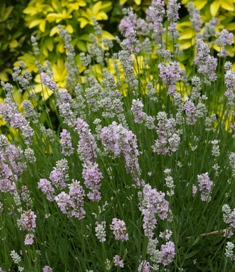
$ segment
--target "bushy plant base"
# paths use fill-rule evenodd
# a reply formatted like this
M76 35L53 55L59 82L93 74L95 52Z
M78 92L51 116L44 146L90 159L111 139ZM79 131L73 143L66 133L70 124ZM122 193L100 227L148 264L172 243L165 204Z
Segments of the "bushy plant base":
M13 97L13 85L2 83L6 99L0 106L0 112L6 124L6 135L0 134L0 165L1 169L0 186L0 222L2 245L0 249L0 271L91 271L234 271L234 252L235 206L233 194L235 187L235 139L234 109L235 73L230 62L226 62L226 46L232 43L233 36L224 29L220 33L212 32L217 22L213 19L208 33L195 29L197 38L192 79L187 77L187 71L181 67L178 58L180 53L177 41L178 34L175 27L179 6L176 1L170 0L166 8L161 0L153 2L146 12L146 20L139 19L131 9L125 11L125 16L119 25L124 40L116 39L121 51L111 54L113 42L101 39L99 25L95 24L96 36L91 36L93 44L88 55L82 54L81 58L86 70L81 75L75 64L73 51L67 31L60 26L67 53L67 89L59 89L53 78L49 64L42 67L37 63L44 92L53 92L55 115L58 121L57 128L53 122L44 97L39 97L31 83L31 76L22 63L14 71L13 77L20 89L29 93L29 97L20 106L15 104ZM221 51L216 57L211 54L209 40L221 47ZM31 37L35 51L37 47L36 39ZM197 11L191 8L193 16L198 16Z

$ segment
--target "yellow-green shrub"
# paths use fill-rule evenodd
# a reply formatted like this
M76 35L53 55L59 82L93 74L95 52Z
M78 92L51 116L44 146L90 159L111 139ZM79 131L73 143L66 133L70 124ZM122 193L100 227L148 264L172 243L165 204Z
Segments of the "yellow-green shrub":
M61 54L65 53L65 50L62 41L58 35L58 25L60 24L64 26L72 36L72 44L80 51L87 51L90 40L89 33L93 32L92 24L93 26L92 17L95 17L97 21L102 20L108 20L107 12L112 8L112 1L99 1L95 3L91 1L75 0L66 1L48 0L31 0L28 5L24 10L26 24L29 29L34 28L36 37L39 41L40 57L41 62L48 58L53 63L55 63L62 58ZM34 72L34 66L29 57L26 52L20 59L25 61L26 65L29 63L28 69ZM106 36L110 37L111 36L108 32L103 32L104 37Z

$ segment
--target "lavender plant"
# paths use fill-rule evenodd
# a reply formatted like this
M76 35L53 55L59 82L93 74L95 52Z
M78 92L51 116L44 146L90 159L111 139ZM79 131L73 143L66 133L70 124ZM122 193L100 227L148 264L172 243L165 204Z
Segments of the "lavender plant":
M90 54L81 56L86 64L86 72L80 75L73 62L71 45L65 44L68 51L68 84L67 89L59 89L50 72L39 66L42 84L53 93L59 125L55 128L50 119L50 113L46 110L47 122L40 121L44 110L38 110L28 99L20 105L16 105L13 99L13 85L2 83L6 99L0 106L0 112L7 125L7 133L0 135L0 204L1 216L0 222L2 245L0 249L0 271L139 271L231 271L235 268L234 257L235 202L233 197L235 169L234 110L234 74L231 63L226 62L226 54L211 55L211 44L198 35L196 46L194 76L187 79L187 72L181 67L178 59L176 23L179 6L176 1L170 1L167 8L162 0L153 0L151 5L146 11L146 20L140 20L132 10L125 10L125 15L119 26L125 40L116 39L121 48L119 52L111 53L111 43L101 40L98 33ZM14 80L35 94L35 89L29 84L30 75L15 69ZM223 30L218 35L218 43L224 51L233 37ZM163 21L165 15L169 21L165 29ZM165 39L169 35L172 43L169 47ZM113 70L109 70L110 58L114 65ZM69 37L64 28L61 37ZM100 75L94 67L99 67ZM161 31L156 32L156 25Z

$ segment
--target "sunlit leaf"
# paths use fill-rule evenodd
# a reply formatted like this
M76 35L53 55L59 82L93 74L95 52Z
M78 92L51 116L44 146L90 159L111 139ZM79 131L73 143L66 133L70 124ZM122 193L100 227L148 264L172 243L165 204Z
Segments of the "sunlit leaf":
M116 38L110 33L104 30L102 32L102 38L111 39L112 40Z
M188 28L184 30L180 35L179 40L185 40L190 39L194 36L195 32L192 30L194 29Z
M184 43L180 45L180 49L184 50L190 48L192 46L192 42L184 42Z
M65 12L67 11L62 11L64 12L59 14L55 13L49 13L46 17L46 18L49 22L53 22L56 21L54 22L59 23L61 20L73 18L71 17L73 16L68 13Z
M39 27L40 31L45 32L46 22L46 20L43 20L39 25Z
M82 1L83 2L71 3L64 6L68 6L68 8L74 10L78 10L80 6L86 6L86 3Z
M8 76L6 72L0 72L0 80L3 81L8 81ZM1 102L1 101L0 100L0 102Z
M12 40L14 41L11 41L9 45L11 49L12 48L16 48L18 45L18 41L16 40Z
M56 34L57 33L59 33L59 30L57 26L56 26L52 28L50 32L49 36L52 36Z
M67 72L64 61L61 59L59 59L56 63L52 65L53 75L55 81L58 85L58 86L63 88L64 87L66 86L66 83L65 79L67 75Z
M81 61L79 53L78 55L76 55L75 59L74 59L77 66L78 66L79 72L80 73L81 73L87 68L83 66L82 67L82 62Z
M96 16L96 20L107 20L108 18L107 14L103 12L99 12Z
M228 50L228 54L230 57L234 57L235 53L235 49L232 45L228 45L227 47L226 45L227 52Z
M61 43L57 45L57 51L61 53L64 53L65 52L64 45L65 44Z
M213 17L216 16L217 13L220 7L221 1L219 0L215 1L210 5L210 10L211 14Z
M49 51L52 51L54 47L52 38L50 38L48 37L45 41L45 45Z
M45 57L48 57L49 55L48 51L46 46L42 46L41 49L42 52Z
M44 86L45 85L40 84L36 84L35 87L34 91L37 93L41 93L43 100L47 101L46 100L53 94L53 91L52 91Z
M232 1L230 0L225 0L221 1L221 3L222 8L224 8L226 10L233 11L234 9L234 5Z
M31 72L37 72L37 68L35 64L36 60L36 58L33 54L27 53L23 54L25 55L19 57L18 59L24 61L27 67L27 69ZM14 63L14 66L20 66L19 61L18 61Z
M40 24L41 24L41 22L45 20L42 19L38 19L33 21L29 24L29 28L32 28Z
M79 18L78 20L80 23L80 27L83 28L90 22L85 18Z
M56 12L61 13L62 12L62 8L59 2L60 1L54 0L52 0L51 3L55 11L58 11Z
M73 27L69 24L64 28L68 31L68 33L72 34L74 31Z
M92 8L92 12L94 15L98 13L100 11L102 2L100 1L96 3Z
M230 24L226 25L226 29L229 31L234 31L235 29L235 22L231 22L233 23L228 23Z
M103 10L108 8L112 6L112 2L102 2L100 9L102 9Z
M186 28L184 27L189 27L190 26L191 27L192 26L190 21L186 21L186 22L179 23L176 25L176 29L180 31L184 30Z
M218 52L222 51L221 50L221 47L220 47L215 44L214 46L213 44L213 48Z
M13 96L14 100L18 106L19 105L21 104L23 100L22 97L22 93L21 93L17 90L18 91L14 91Z
M33 7L28 7L24 9L23 12L23 13L28 14L30 14L32 16L38 13L38 12L37 8Z
M194 6L200 10L206 5L208 1L203 0L205 1L198 1L200 0L196 1L193 2Z

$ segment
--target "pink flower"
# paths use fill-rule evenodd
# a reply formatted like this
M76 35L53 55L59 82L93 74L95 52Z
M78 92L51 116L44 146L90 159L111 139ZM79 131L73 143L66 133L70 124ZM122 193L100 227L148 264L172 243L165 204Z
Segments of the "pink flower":
M43 268L43 272L53 272L53 269L52 268L48 266L44 266Z
M162 245L161 248L161 263L165 266L169 264L173 259L175 255L175 246L173 242L170 241L165 244L167 245Z
M138 268L138 272L150 272L151 271L150 268L150 263L145 260L141 262Z
M123 259L122 261L119 255L115 255L113 258L114 262L114 265L121 268L124 268L124 264Z
M154 233L153 232L157 224L156 213L162 220L167 218L168 214L169 206L169 202L165 200L165 194L161 192L159 192L154 188L153 190L149 184L146 184L143 189L143 193L140 194L140 200L139 208L143 216L143 228L146 236L150 238L152 238Z
M38 183L38 188L42 190L42 191L46 196L46 197L49 201L53 201L54 199L54 189L51 184L51 182L46 179L40 179L40 181Z
M198 175L198 181L199 189L201 193L201 200L204 201L210 201L210 194L212 189L213 183L210 179L208 175L208 173L203 173L205 174Z
M45 73L41 73L41 79L43 84L48 88L53 91L57 91L58 89L58 88L55 82Z
M126 232L126 226L124 221L116 218L113 218L112 220L112 224L110 225L110 229L113 230L113 234L114 234L116 240L126 241L130 238L128 238L128 234Z
M32 234L26 234L24 244L27 245L32 245L34 241L34 235Z
M84 162L88 162L88 161L92 162L97 156L96 152L97 148L97 143L96 145L95 139L91 132L87 123L80 118L78 118L76 122L76 128L80 139L78 143L78 153L80 157L80 159Z
M101 184L100 182L103 177L102 173L100 171L97 163L88 163L90 164L85 164L82 173L83 179L84 177L84 182L85 186L91 190L92 192L88 194L88 198L93 201L98 201L101 199L101 195L99 191L98 191L101 186Z
M20 229L24 230L31 231L35 228L36 228L36 216L33 211L29 210L27 211L26 211L22 214L20 219L17 220L18 225Z
M140 173L140 169L138 161L138 157L139 153L138 148L136 136L132 131L128 130L121 125L115 122L111 122L113 123L107 127L104 127L101 132L100 137L104 146L106 150L113 152L115 157L123 155L125 159L127 172L130 173L138 185Z
M168 94L171 95L174 93L175 93L176 87L175 88L175 83L181 79L181 75L180 74L181 70L180 66L178 62L171 62L170 64L160 63L158 66L158 67L160 71L159 77L160 76L164 84L168 86L169 87Z
M62 152L60 152L66 156L69 156L73 153L74 149L72 146L72 142L70 133L65 129L64 128L60 134L60 141L62 148Z

